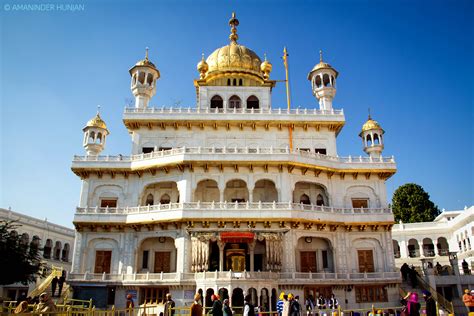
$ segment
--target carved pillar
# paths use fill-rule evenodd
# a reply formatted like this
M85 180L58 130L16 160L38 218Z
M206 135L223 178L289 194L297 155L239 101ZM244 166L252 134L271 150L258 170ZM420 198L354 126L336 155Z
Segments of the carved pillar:
M249 248L250 262L250 271L253 272L254 270L254 252L256 243L255 240L253 242L248 244Z
M217 242L219 249L219 271L224 271L224 252L225 244L227 243L220 241Z

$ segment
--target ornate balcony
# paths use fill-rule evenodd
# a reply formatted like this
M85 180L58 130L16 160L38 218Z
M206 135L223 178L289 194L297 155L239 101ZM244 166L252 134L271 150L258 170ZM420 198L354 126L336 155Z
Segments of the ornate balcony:
M319 284L323 283L328 284L364 283L385 282L400 282L400 272L394 272L353 273L329 273L277 272L249 272L216 271L212 272L182 273L148 273L120 274L72 273L68 275L68 282L73 283L90 283L99 281L109 283L129 285L150 284L164 284L168 285L187 284L194 284L201 281L208 281L257 280L263 280L267 281L272 280L280 284Z
M275 148L269 147L265 148L233 147L182 147L173 149L129 156L118 155L114 156L99 156L95 155L81 156L73 156L72 170L79 175L84 170L100 170L104 171L111 170L143 170L147 168L173 166L187 164L230 164L235 165L236 163L249 164L280 165L284 162L308 168L321 168L321 170L330 170L356 173L361 170L365 172L369 170L375 172L379 171L387 177L396 171L395 157L382 157L378 158L366 157L337 157L297 150L292 152L287 148Z
M135 223L152 220L172 221L185 219L206 220L226 220L233 219L252 220L267 219L282 220L286 219L290 220L323 221L347 223L368 222L393 222L393 214L389 208L339 208L284 202L273 202L268 203L256 202L235 203L219 202L191 202L189 203L175 203L133 207L113 208L89 207L78 207L75 215L74 222Z

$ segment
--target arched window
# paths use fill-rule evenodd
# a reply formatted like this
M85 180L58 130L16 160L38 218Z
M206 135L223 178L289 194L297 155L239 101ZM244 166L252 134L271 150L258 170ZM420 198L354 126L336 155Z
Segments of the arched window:
M320 194L318 194L316 202L316 205L320 206L324 206L324 200L322 195Z
M216 95L211 98L211 102L210 107L213 108L223 108L223 99L218 95Z
M247 109L258 109L259 107L259 99L255 96L253 95L247 98Z
M241 79L239 79L239 86L242 86L243 84L243 80Z
M143 72L139 72L138 75L138 81L142 84L144 84L145 80L145 73Z
M52 242L52 240L51 239L47 239L45 245L43 249L43 257L47 259L51 258Z
M101 143L102 135L103 134L99 133L97 135L96 143L100 144Z
M241 106L241 100L238 96L234 95L230 97L229 102L229 108L240 108Z
M372 139L370 133L368 136L367 134L366 140L367 146L372 146Z
M309 205L311 204L309 196L305 194L304 194L302 195L301 195L300 199L300 203L302 204Z
M153 76L150 72L147 77L147 83L151 86L153 82Z
M89 138L92 143L95 141L95 134L92 130L89 135L90 138Z
M334 76L331 76L331 77L332 86L335 87L336 83L335 85L335 80Z
M68 243L65 243L65 244L62 251L61 260L65 262L68 262L69 258L69 255L70 247Z
M170 196L167 194L163 194L160 199L160 204L170 204Z
M315 85L316 83L317 88L320 88L322 85L322 81L320 76L316 76Z
M237 80L235 79L233 79L233 86L236 86L237 84Z
M331 85L330 82L329 76L328 74L324 74L323 77L323 83L325 87L329 87Z
M231 79L227 79L227 86L230 86L231 84Z
M380 143L379 139L378 134L374 134L373 141L374 145L379 145Z
M59 241L57 241L54 248L54 259L56 260L60 260L61 250L61 242Z
M151 193L147 195L146 202L145 204L148 205L154 205L154 200L153 193L152 195Z

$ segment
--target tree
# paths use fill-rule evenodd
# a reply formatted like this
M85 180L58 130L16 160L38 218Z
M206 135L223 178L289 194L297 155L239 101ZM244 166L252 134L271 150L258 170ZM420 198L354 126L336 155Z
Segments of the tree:
M34 240L29 244L22 239L22 236L17 234L15 230L19 225L15 225L14 222L8 221L0 221L0 272L0 285L4 285L19 282L25 284L36 281L36 277L40 275L40 270L43 266L40 255L39 240Z
M433 221L440 213L440 211L436 205L431 201L428 193L419 185L413 183L409 183L401 186L395 191L392 200L392 210L397 222L401 220L405 223Z

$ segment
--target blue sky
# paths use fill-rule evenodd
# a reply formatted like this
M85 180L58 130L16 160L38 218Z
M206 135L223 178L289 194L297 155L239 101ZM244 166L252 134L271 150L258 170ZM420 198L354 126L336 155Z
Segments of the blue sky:
M229 17L234 10L240 22L238 29L239 43L251 48L262 57L265 52L273 65L272 79L285 79L281 58L283 46L288 47L293 107L318 107L306 75L319 60L318 51L323 48L324 58L340 72L334 107L344 109L347 122L338 139L338 155L364 155L358 134L367 117L367 107L386 130L384 156L395 155L399 170L387 183L389 200L397 187L408 182L421 184L440 208L457 209L473 204L473 100L474 82L473 77L474 1L241 1L112 1L79 1L67 2L83 5L83 10L72 11L56 9L48 11L12 9L16 1L0 0L1 105L0 206L70 226L80 195L80 179L69 170L73 154L82 154L82 127L95 113L98 103L111 132L104 154L128 154L131 149L130 139L121 118L127 99L132 99L128 69L143 56L145 47L150 47L150 57L162 73L151 105L170 105L195 106L193 80L199 76L196 67L202 52L207 56L215 49L228 43ZM273 107L286 107L284 84L273 89ZM21 4L58 3L53 1L27 1Z

